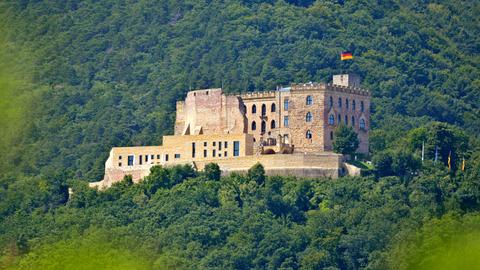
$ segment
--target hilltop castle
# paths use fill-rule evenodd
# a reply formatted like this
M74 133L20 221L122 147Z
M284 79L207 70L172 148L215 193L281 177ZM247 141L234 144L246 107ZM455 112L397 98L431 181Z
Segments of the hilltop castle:
M190 91L183 102L178 100L174 135L163 137L163 146L113 147L105 164L105 175L102 181L90 184L92 186L107 187L120 180L126 175L131 175L136 183L149 174L150 168L155 165L167 166L188 163L201 171L206 164L214 162L218 164L224 173L235 171L245 171L258 162L264 164L267 175L292 175L308 177L338 177L343 165L341 155L333 153L334 129L340 124L350 125L357 132L360 143L357 152L368 153L368 137L370 109L370 93L360 88L360 78L354 74L334 75L332 84L318 83L292 84L291 86L268 92L256 92L238 95L225 95L221 89L210 89Z

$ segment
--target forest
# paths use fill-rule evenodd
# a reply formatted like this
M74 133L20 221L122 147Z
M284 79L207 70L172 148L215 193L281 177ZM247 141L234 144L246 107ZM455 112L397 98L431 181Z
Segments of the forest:
M95 0L5 0L0 3L0 193L0 269L474 269L480 265L480 18L480 1L414 1L212 0ZM103 178L104 163L111 147L159 144L163 135L172 134L176 100L182 99L188 90L222 86L227 93L273 90L278 85L306 82L330 82L332 74L354 72L362 76L362 86L373 94L369 158L374 166L363 169L363 176L334 179L310 179L265 176L262 165L253 166L248 174L220 177L215 163L204 172L197 172L189 166L153 167L150 176L134 186L129 177L104 192L90 189L87 184ZM352 51L354 58L350 61L339 61L341 51ZM424 161L420 158L423 145L425 149Z

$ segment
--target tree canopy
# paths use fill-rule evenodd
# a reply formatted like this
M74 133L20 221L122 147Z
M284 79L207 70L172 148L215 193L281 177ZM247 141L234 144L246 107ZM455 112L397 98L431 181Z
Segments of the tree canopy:
M359 141L358 136L351 126L341 125L336 128L334 135L333 148L336 153L347 154L351 155L356 151L359 145Z
M453 264L463 269L478 265L478 219L480 208L480 57L480 3L476 1L369 1L285 0L165 1L79 0L56 1L7 0L0 3L0 174L0 269L97 269L99 265L116 269L404 269ZM106 159L111 147L160 144L163 135L172 134L175 105L191 89L223 86L228 93L275 89L277 85L314 81L330 82L332 74L354 71L362 77L361 86L370 91L372 98L369 138L373 167L360 177L307 179L267 176L262 165L258 164L245 175L237 174L221 177L219 167L212 164L201 174L188 165L168 168L156 166L136 185L129 176L105 191L90 189L86 183L102 179ZM353 52L354 60L341 63L339 53L346 50ZM469 258L460 261L460 253Z

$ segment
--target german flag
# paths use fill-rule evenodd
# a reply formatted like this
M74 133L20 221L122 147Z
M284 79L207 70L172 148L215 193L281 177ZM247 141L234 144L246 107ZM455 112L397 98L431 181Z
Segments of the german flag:
M341 53L341 58L342 62L344 60L349 60L353 59L353 57L352 53L348 51L345 51Z

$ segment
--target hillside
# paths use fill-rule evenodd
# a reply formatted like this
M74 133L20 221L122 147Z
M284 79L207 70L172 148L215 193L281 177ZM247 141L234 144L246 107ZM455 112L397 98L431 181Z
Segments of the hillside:
M292 82L329 81L332 74L344 70L358 72L364 79L363 86L372 92L374 99L372 151L381 150L386 146L376 143L376 136L391 142L410 129L434 120L450 123L466 129L472 134L480 133L479 88L479 14L480 6L476 1L445 1L440 3L422 4L412 1L386 1L382 4L371 4L360 1L346 1L342 4L326 1L303 1L258 3L254 1L157 1L7 1L2 4L7 39L34 63L27 67L35 84L47 89L25 109L29 114L26 134L4 161L24 172L35 173L66 168L75 176L91 181L101 179L103 165L110 147L121 145L142 145L158 143L162 135L172 133L174 103L190 89L224 86L228 92L274 89L278 85L285 85ZM356 58L350 63L340 63L339 52L343 50L351 50Z
M7 1L0 2L0 156L0 269L100 269L373 269L437 269L441 266L466 269L478 264L480 245L480 137L480 3L476 1L314 1L309 0L287 1L163 1L125 0ZM223 86L228 93L273 89L294 82L329 81L332 74L351 70L361 75L363 87L372 92L372 130L370 134L370 157L374 165L363 177L332 179L302 179L283 177L265 177L258 166L245 176L235 175L219 178L217 174L194 172L191 167L156 168L141 184L133 185L128 177L105 193L89 189L86 183L102 179L105 161L112 146L159 144L163 135L172 133L176 100L183 99L187 90ZM355 60L341 63L339 52L351 50ZM422 143L425 147L425 161L420 160ZM75 192L69 198L68 187Z

